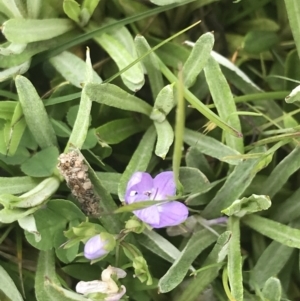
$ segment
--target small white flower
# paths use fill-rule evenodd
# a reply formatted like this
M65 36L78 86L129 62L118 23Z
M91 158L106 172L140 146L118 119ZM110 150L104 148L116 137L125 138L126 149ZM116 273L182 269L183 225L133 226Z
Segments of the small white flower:
M101 277L102 281L98 280L90 281L86 282L81 280L76 286L76 292L84 295L88 295L94 293L102 293L107 295L104 300L107 301L116 301L120 300L122 296L126 293L126 289L123 285L119 288L115 281L111 277L112 275L116 275L118 279L126 277L126 272L121 269L110 266L102 272Z

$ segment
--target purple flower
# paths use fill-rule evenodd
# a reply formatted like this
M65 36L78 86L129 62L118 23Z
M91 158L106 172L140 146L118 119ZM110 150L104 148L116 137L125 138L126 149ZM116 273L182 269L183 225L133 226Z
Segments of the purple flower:
M101 257L107 254L109 251L105 249L105 245L106 246L108 242L107 240L103 240L100 235L95 235L97 236L94 236L87 241L84 247L84 256L88 259L93 260Z
M167 172L163 172L159 174L153 179L150 174L143 172L137 172L132 175L127 185L125 200L127 204L130 204L142 201L151 200L157 200L161 201L166 200L170 197L174 196L176 192L176 186L174 180L174 176L173 172L169 171ZM143 209L137 210L133 212L137 217L154 228L159 228L178 225L185 221L188 216L188 208L183 204L177 201L171 201L151 206Z

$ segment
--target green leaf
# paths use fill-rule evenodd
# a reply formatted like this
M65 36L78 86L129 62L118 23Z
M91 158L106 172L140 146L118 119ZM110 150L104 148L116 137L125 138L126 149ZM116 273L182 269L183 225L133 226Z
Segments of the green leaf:
M19 65L11 67L2 71L0 71L0 82L2 82L11 77L18 75L23 74L28 71L29 67L30 69L31 59L30 59Z
M89 18L91 17L93 13L100 1L101 0L84 0L82 6L82 11L86 10L88 13L89 14Z
M146 69L150 84L150 86L152 93L153 99L157 99L156 98L158 94L163 88L164 84L162 75L159 68L159 63L158 63L156 55L153 53L151 53L142 59L142 63L143 63ZM146 39L142 36L141 35L137 35L134 40L137 52L140 56L144 55L146 53L151 50L151 48L148 43Z
M209 182L205 175L199 170L195 168L189 167L180 167L179 174L179 179L184 189L184 193L193 193L198 192L200 188L205 187L209 185Z
M252 284L260 288L262 288L267 280L274 275L278 275L280 272L286 265L292 254L294 249L290 247L284 245L276 241L272 241L259 257L256 263L250 272L250 279ZM277 259L280 258L280 260Z
M268 177L264 183L262 190L262 194L268 195L272 198L283 186L288 180L291 175L297 171L300 167L300 162L299 158L300 154L300 147L296 147L296 148L277 164Z
M14 1L14 0L12 1L1 1L5 9L5 15L6 13L9 17L13 17L20 18L26 17L26 13L24 5L25 4L19 1Z
M82 92L78 111L74 125L67 145L66 152L71 145L74 148L81 149L87 137L90 120L90 114L92 106L92 101L87 95L85 91L86 87L86 84L92 82L94 75L91 62L89 48L87 48L86 53L85 76L85 85Z
M201 266L200 270L196 271L196 277L194 277L189 281L180 295L176 299L176 301L192 301L196 300L199 296L207 287L218 276L219 272L222 267L222 261L224 260L224 256L220 256L220 254L227 254L228 245L232 235L230 231L226 231L220 235L213 249L209 254L204 262Z
M44 202L55 193L59 186L61 182L55 177L50 177L45 179L32 189L29 191L17 197L10 194L4 194L0 195L0 202L4 207L9 208L28 208L40 205Z
M180 255L180 251L171 243L165 238L159 234L157 232L145 229L143 233L139 234L137 237L138 242L147 249L155 254L169 262L173 263Z
M19 226L24 230L28 232L33 234L35 238L35 241L38 242L41 240L41 236L37 229L34 216L33 215L29 215L22 218L18 219Z
M106 189L109 193L117 195L118 194L118 190L117 189L121 176L122 175L118 173L102 172L96 172L96 174L102 184Z
M230 283L231 293L235 301L243 301L243 287L242 264L242 260L240 242L240 222L238 217L230 216L228 223L228 230L232 232L231 238L229 242L228 257L228 263L227 263L229 283Z
M186 128L184 134L184 142L200 151L200 152L204 154L228 163L235 165L239 164L242 160L238 157L240 153L233 149L225 145L219 141L213 138L195 131Z
M53 129L44 106L42 101L38 95L34 87L30 81L26 78L22 76L18 75L15 80L16 86L18 93L20 102L22 107L26 122L37 143L38 143L41 148L46 148L50 146L56 146L57 144L56 137Z
M139 120L131 118L124 118L122 119L116 119L105 124L100 126L101 127L96 128L96 133L100 140L104 141L108 144L117 144L121 142L131 136L137 133L147 129L149 122L145 119Z
M270 238L287 246L296 248L300 248L300 230L296 229L290 227L271 220L260 216L254 215L250 215L243 217L242 222L251 228L260 233Z
M259 211L266 210L271 206L271 202L270 198L266 195L258 195L254 194L249 197L245 197L239 200L234 201L229 207L221 211L223 213L229 216L233 215L239 217L243 217L244 215L254 213Z
M31 177L24 176L22 177L0 177L0 194L4 194L8 193L13 194L18 194L23 193L32 189L38 184L39 184L40 180L31 178Z
M124 198L127 184L130 178L134 172L139 171L145 171L147 168L151 158L154 146L154 143L156 138L156 134L153 126L151 126L145 133L134 153L131 158L124 172L121 177L118 188L118 195L120 200L124 203Z
M64 289L60 284L57 277L55 270L55 263L53 251L41 251L39 255L37 269L35 279L35 292L37 300L38 301L88 301L90 300L81 295L75 293L69 290Z
M267 165L269 162L260 161L263 159L259 158L257 159L249 159L237 165L227 178L224 184L221 189L219 189L216 195L206 207L202 213L204 217L209 218L218 217L223 209L228 207L236 200L240 197L245 190L251 183L257 172ZM254 150L259 151L260 149Z
M12 117L14 111L17 104L17 102L13 101L1 101L0 104L0 117L1 119L10 120Z
M170 291L180 284L184 278L189 268L192 263L202 251L212 244L213 242L217 240L217 236L211 232L205 229L195 232L191 237L179 256L178 256L173 264L167 272L159 281L158 288L161 293L165 293Z
M0 276L1 290L7 297L8 298L13 301L23 301L23 299L21 295L13 281L9 275L4 269L1 265L0 268ZM1 296L1 301L2 299L2 297ZM5 299L3 299L3 300L7 300Z
M52 175L56 167L57 163L57 159L59 155L58 149L54 146L43 149L35 154L21 165L21 170L27 175L33 177L48 177Z
M213 57L210 57L204 69L206 80L215 105L219 114L220 118L226 122L230 126L241 132L241 126L239 118L233 97L228 83L225 77L222 72L219 64L215 61ZM226 144L233 149L240 153L244 153L243 139L240 137L235 137L230 133L225 131L225 136Z
M7 151L6 151L9 156L11 156L15 154L18 148L26 128L26 121L23 115L23 113L22 108L20 103L17 103L17 105L15 109L11 120L10 127L8 127L6 135L7 147Z
M280 301L281 299L282 293L282 289L281 284L279 279L274 277L270 277L266 282L263 288L262 293L262 294L265 299L265 300Z
M100 36L94 37L94 40L101 45L104 49L115 62L120 70L126 67L130 64L135 60L134 54L130 53L123 44L119 42L113 34L109 33L105 33ZM132 91L136 91L140 90L143 85L145 81L142 67L140 63L137 63L127 70L120 75L125 85ZM89 25L90 30L94 29L97 27Z
M290 26L294 39L299 58L300 58L300 5L299 1L295 0L284 0L288 17Z
M277 44L279 40L278 36L275 32L265 31L251 31L246 34L244 41L244 45L243 49L248 52L254 54L258 54L264 51L268 50Z
M42 4L42 0L30 0L32 1L27 1L27 15L29 19L38 19L41 10Z
M289 95L285 97L285 101L288 103L293 103L297 101L300 101L300 86L299 84L296 88L291 91Z
M64 0L63 5L63 9L65 13L69 18L78 23L79 23L79 19L80 13L81 12L80 5L74 0Z
M240 132L229 125L217 115L212 111L204 104L192 93L187 89L188 88L183 87L183 91L184 97L192 106L192 107L196 109L207 118L225 131L237 137L242 137L242 134ZM160 67L162 72L167 79L171 82L177 82L177 78L176 77L165 65L160 59L159 61Z
M192 86L195 82L196 78L200 73L204 67L206 63L210 67L210 62L207 63L214 44L214 35L209 32L200 36L200 37L196 42L193 47L191 53L188 58L186 62L184 63L182 71L183 75L184 85L188 88Z
M166 120L166 117L170 112L175 105L176 103L174 97L174 86L175 85L171 84L162 88L159 92L156 98L153 109L151 113L150 117L153 121L160 122L160 123Z
M167 120L162 121L164 122L158 122L154 121L154 125L156 129L157 133L157 141L155 150L155 154L163 159L165 159L166 156L169 151L169 149L173 142L174 138L174 133L172 128L170 124Z
M96 193L99 197L100 201L99 206L104 214L101 216L100 220L104 227L108 229L113 233L119 233L121 229L120 220L115 218L112 214L117 208L117 206L109 193L105 188L99 179L97 175L88 162L85 159L85 163L88 167L88 175L93 185L93 188Z
M74 25L72 21L68 19L40 19L42 20L34 19L11 19L2 24L2 32L8 41L16 43L28 43L50 39L62 34L72 29Z
M83 94L84 93L93 101L110 106L118 108L123 110L127 110L141 113L149 116L151 112L152 108L151 106L139 98L128 93L119 87L112 84L100 84L88 83L84 88Z
M32 207L34 208L25 209L21 209L17 208L11 209L5 208L1 210L0 211L0 222L2 223L9 224L14 222L29 215L33 213L39 209L39 207Z
M273 219L281 223L287 223L294 220L300 216L300 201L299 203L300 195L300 188L298 188L293 194L282 202L279 206L275 208L274 214L272 216Z
M41 236L41 239L38 243L35 239L35 236L31 233L25 231L25 235L27 240L31 245L40 250L49 250L54 247L55 243L55 237L57 232L63 232L66 228L67 223L74 220L78 220L85 221L85 216L77 206L71 202L66 200L61 200L51 200L47 203L47 207L37 211L33 214L35 219L37 229Z
M203 153L196 146L192 146L187 150L185 158L186 164L189 167L196 168L200 170L203 174L205 174L207 178L212 180L215 179L215 176L211 166L209 164L207 159Z
M49 60L54 67L65 79L78 88L82 88L85 83L87 82L86 75L84 71L86 68L86 63L76 55L72 53L65 51ZM91 82L97 83L101 83L103 81L96 72L92 68L92 74L93 76Z

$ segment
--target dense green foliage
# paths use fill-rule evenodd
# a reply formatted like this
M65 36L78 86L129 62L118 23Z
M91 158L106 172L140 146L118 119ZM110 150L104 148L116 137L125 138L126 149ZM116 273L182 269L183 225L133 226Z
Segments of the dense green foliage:
M117 300L98 292L87 296L76 293L75 286L80 281L100 280L102 271L110 265L125 270L128 275L109 278L117 288L116 293L126 288L126 293L121 300L151 301L244 300L262 301L300 300L299 252L300 246L300 191L299 184L300 152L299 144L300 58L300 0L97 0L0 0L0 19L2 34L0 52L0 300L23 301ZM125 205L127 183L135 171L148 172L154 176L166 170L173 170L176 184L176 199L189 207L189 217L183 224L165 229L152 229L133 217L132 211L161 204L157 199ZM90 238L100 233L104 241L110 241L106 256L91 262L83 256L84 246Z

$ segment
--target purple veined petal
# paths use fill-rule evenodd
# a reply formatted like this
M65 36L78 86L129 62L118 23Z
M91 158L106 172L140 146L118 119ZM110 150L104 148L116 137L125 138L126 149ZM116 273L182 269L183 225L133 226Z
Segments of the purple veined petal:
M167 171L159 174L155 177L153 181L154 183L155 196L154 197L155 200L164 200L171 196L174 196L176 192L176 185L174 179L174 173L171 171Z
M178 225L182 223L187 219L188 215L188 208L183 204L179 202L175 201L171 201L158 206L157 206L159 211L160 219L160 223L156 226L152 226L155 228L161 228L170 226L174 226Z
M95 235L87 241L84 247L84 255L87 259L92 260L99 258L107 254L109 252L104 248L107 243L107 241L103 240L100 235Z
M150 174L143 172L135 172L131 177L127 185L125 197L125 202L128 204L135 203L133 202L141 201L138 195L144 195L148 197L149 198L144 198L141 200L145 200L150 199L150 194L152 190L153 186L153 180Z
M158 211L158 206L156 205L155 205L139 210L135 210L134 213L139 219L153 227L158 224L160 223L160 215Z

